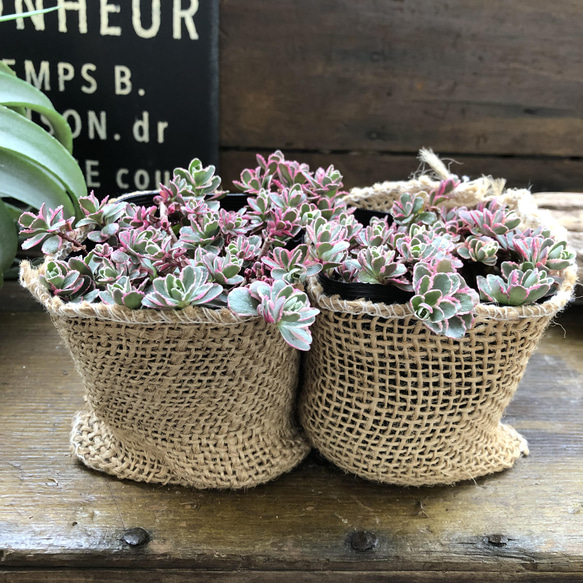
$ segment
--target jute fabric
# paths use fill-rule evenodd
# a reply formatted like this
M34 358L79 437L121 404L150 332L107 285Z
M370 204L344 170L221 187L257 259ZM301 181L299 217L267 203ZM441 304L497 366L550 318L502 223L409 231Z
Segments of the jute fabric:
M306 358L305 379L300 398L300 420L311 442L324 456L344 470L370 480L404 486L451 484L507 469L522 455L528 455L527 442L511 426L501 423L504 411L515 393L531 356L550 321L567 303L572 295L576 279L576 268L568 268L558 294L545 302L526 307L502 307L480 304L475 310L475 325L461 340L435 335L415 318L409 304L389 305L361 300L345 301L336 296L326 296L315 277L309 280L308 292L313 305L321 310L313 329L313 345ZM369 189L356 189L349 195L353 203L366 208L387 210L404 183L386 183ZM512 191L503 196L523 218L523 224L537 225L543 219L533 211L528 191ZM492 195L489 185L479 189L472 188L461 192L465 204L470 205ZM427 185L411 180L405 188L426 192Z
M188 308L182 311L130 310L120 307L85 304L68 304L51 296L38 279L38 272L25 263L21 270L21 281L47 309L57 330L70 351L86 390L86 408L75 416L71 438L74 453L87 466L125 479L166 484L178 484L203 489L247 488L268 481L290 470L306 456L310 447L295 418L296 391L299 367L299 353L286 344L275 327L258 318L239 319L226 310Z

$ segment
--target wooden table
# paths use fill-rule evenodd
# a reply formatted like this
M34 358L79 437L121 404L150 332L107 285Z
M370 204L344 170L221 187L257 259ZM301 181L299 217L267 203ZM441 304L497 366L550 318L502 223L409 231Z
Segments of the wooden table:
M68 445L71 417L82 405L83 389L66 350L47 317L10 281L0 293L0 582L88 581L113 583L130 581L323 582L534 581L583 581L583 306L571 307L548 332L532 360L506 418L529 440L531 455L518 461L512 470L452 487L409 489L377 485L345 474L313 453L299 468L275 481L247 492L202 492L179 487L156 486L124 482L86 469L73 460ZM147 535L146 542L130 531L141 527Z

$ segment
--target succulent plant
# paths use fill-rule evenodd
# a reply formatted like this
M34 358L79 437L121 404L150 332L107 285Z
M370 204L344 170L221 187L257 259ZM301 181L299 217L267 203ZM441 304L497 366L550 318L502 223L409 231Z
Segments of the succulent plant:
M472 324L472 311L478 300L516 305L536 301L553 293L561 279L561 271L573 262L573 252L542 229L520 231L516 216L495 200L471 208L439 208L457 188L457 181L445 181L427 195L417 197L405 192L393 205L391 218L373 218L368 226L361 225L342 199L340 174L332 167L311 172L307 165L286 160L281 152L275 152L266 159L258 155L258 167L244 171L238 184L248 196L246 206L235 212L221 208L220 180L211 166L205 168L195 159L187 169L177 169L169 185L162 187L150 205L143 206L124 200L100 200L92 193L79 199L80 219L68 217L63 206L50 210L43 204L38 212L24 212L19 220L26 250L39 245L48 257L42 281L50 292L68 302L100 302L135 309L181 309L198 304L214 309L226 306L240 316L260 316L276 326L289 345L307 351L311 341L310 327L317 314L302 289L307 277L323 272L332 279L397 287L411 293L412 312L433 332L459 339ZM468 280L472 289L461 274L469 272Z
M452 176L452 177L442 180L437 188L429 193L428 204L431 207L437 207L444 202L449 199L454 192L456 188L461 184L457 177Z
M476 236L472 235L467 237L464 241L457 246L456 251L461 258L478 263L482 263L491 266L495 266L498 261L498 253L500 246L496 240L486 236Z
M63 299L73 300L78 297L91 290L93 286L91 279L83 275L78 271L71 268L67 262L58 260L52 260L47 263L45 271L41 276L41 280L50 290L54 295Z
M406 192L401 195L399 199L394 202L391 210L391 214L395 222L400 225L410 225L414 223L432 224L437 218L435 212L426 209L425 200L420 196L416 196Z
M511 232L499 238L504 249L509 252L511 262L524 271L531 269L539 269L548 272L559 271L571 265L575 256L573 252L567 249L565 241L556 241L551 237L549 232L540 229L535 231L530 230Z
M314 322L319 310L310 307L307 295L288 284L283 280L276 280L271 285L265 282L257 281L252 283L249 287L237 288L231 291L228 298L229 308L236 314L243 316L261 316L266 322L275 324L286 341L292 346L300 350L308 350L312 340L310 327Z
M151 205L141 206L123 198L117 201L99 200L93 193L80 199L81 219L66 218L63 207L48 211L44 205L38 213L24 212L20 221L23 236L28 237L27 247L42 245L45 253L56 256L44 284L64 301L86 301L125 306L131 309L181 309L195 304L213 309L230 305L230 298L245 297L257 308L253 311L278 327L286 340L298 349L307 350L311 339L309 328L315 317L306 295L293 286L301 287L308 276L322 269L306 245L296 238L312 219L326 222L315 202L325 197L328 210L347 226L338 226L344 235L356 232L360 227L346 210L346 204L338 198L341 186L339 174L332 167L312 173L307 165L286 160L280 151L266 158L258 157L259 168L243 172L240 186L247 190L247 205L235 212L221 207L220 179L212 166L204 168L196 158L187 169L177 168L169 185L161 187ZM71 256L67 262L59 262L62 254Z
M131 279L127 276L120 276L114 281L106 283L106 290L99 293L100 300L106 304L115 304L124 306L130 309L137 309L141 306L145 296L143 289L145 282L140 286L136 287Z
M473 323L472 311L479 301L478 293L469 287L459 273L457 273L449 261L443 260L435 264L416 263L413 272L413 287L415 295L411 298L410 303L415 314L432 332L454 338L462 338Z
M350 243L347 239L347 232L345 227L338 222L328 221L322 216L306 227L306 236L312 247L312 252L314 256L322 265L322 270L328 270L341 264L344 260L346 256L346 251L350 247Z
M208 274L205 268L189 266L183 269L179 275L169 274L164 277L156 278L152 283L153 290L146 294L142 301L142 306L158 309L181 309L191 305L201 305L210 303L222 293L223 289L221 285L208 282Z
M388 219L387 217L382 218L376 217L372 217L369 224L361 230L358 235L358 243L365 247L376 247L390 244L394 230L389 228Z
M228 250L224 256L220 256L212 252L205 251L201 248L195 255L195 261L197 265L206 268L209 280L219 284L224 287L236 286L244 282L244 278L240 273L243 263L244 262L235 255L231 254Z
M205 168L198 158L192 160L187 169L177 167L174 171L173 183L176 187L177 193L184 197L185 196L203 197L206 195L212 195L216 193L221 183L221 178L215 175L215 167L211 165Z
M451 257L454 247L451 237L447 234L439 235L435 231L427 230L422 226L414 224L405 235L395 239L395 245L405 262L412 264L422 261L426 262Z
M306 236L312 256L320 263L327 276L338 281L377 284L396 287L413 294L409 302L415 316L435 333L460 339L473 324L472 311L479 301L516 305L532 303L554 292L560 281L560 271L571 265L575 257L563 241L557 241L544 229L520 231L520 219L495 198L470 209L464 207L444 208L439 206L450 198L460 183L453 179L444 181L426 196L403 193L393 204L388 217L373 217L368 226L351 227L353 235L349 234L342 211L330 220L320 216L306 226Z
M359 268L356 274L357 280L364 283L381 284L407 284L403 277L407 272L407 266L396 258L396 251L382 246L370 246L359 251L357 258Z
M47 255L57 253L60 249L63 243L67 241L77 244L76 240L72 239L71 234L74 229L73 224L75 218L64 218L64 208L60 206L53 210L48 210L43 202L37 214L30 212L24 212L20 217L18 222L21 228L20 234L28 238L21 244L24 250L30 249L42 243L42 252Z
M193 250L201 247L205 247L211 250L221 245L219 214L209 210L206 214L195 218L191 216L189 225L181 228L180 233L180 240L181 244L184 248Z
M478 236L484 235L495 239L499 236L504 235L517 227L520 223L520 219L513 211L509 211L502 207L495 205L488 206L486 205L480 205L475 209L471 210L461 209L458 216L465 222L467 227L472 234Z
M533 269L524 270L515 267L512 263L506 262L501 265L502 275L489 274L485 276L478 276L477 281L481 299L502 305L517 306L536 302L547 295L555 286L555 280L549 276L545 270Z
M262 258L262 262L271 270L271 277L276 280L280 279L292 285L301 284L305 282L307 277L316 274L321 271L322 266L311 259L307 245L302 244L292 250L288 250L284 248L275 248L271 256Z

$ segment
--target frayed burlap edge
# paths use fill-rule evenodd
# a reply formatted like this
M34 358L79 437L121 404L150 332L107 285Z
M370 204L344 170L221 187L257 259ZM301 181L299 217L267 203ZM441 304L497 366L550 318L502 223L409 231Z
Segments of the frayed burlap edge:
M154 324L159 323L180 324L214 323L224 325L236 325L244 320L226 308L214 309L196 306L190 306L180 310L164 310L146 309L132 310L124 306L104 304L100 302L92 303L84 301L79 303L63 302L59 297L53 296L41 282L39 276L45 273L47 260L36 269L27 261L23 261L20 266L20 282L47 311L53 316L72 318L90 318L121 323L136 324Z
M249 472L241 472L236 476L221 471L216 467L205 470L204 468L183 466L180 473L169 471L166 461L160 458L155 451L148 449L144 443L132 443L131 449L118 439L104 421L100 420L91 411L80 411L74 417L70 440L72 453L88 468L114 476L119 479L166 485L175 485L205 490L249 489L273 480L291 471L305 458L312 448L298 427L287 435L268 435L262 440L256 453L269 452L270 455L262 455L264 463L259 471ZM210 455L226 463L240 455L238 451L215 447L212 443L205 445Z

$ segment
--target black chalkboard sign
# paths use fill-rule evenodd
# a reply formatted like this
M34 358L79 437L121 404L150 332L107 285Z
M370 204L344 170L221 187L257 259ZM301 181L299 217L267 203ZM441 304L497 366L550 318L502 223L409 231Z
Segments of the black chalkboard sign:
M74 154L84 172L89 189L101 197L130 191L154 189L168 181L174 168L187 165L196 156L206 165L218 163L218 0L44 0L4 0L0 5L0 14L9 14L59 5L58 11L0 24L0 57L15 70L18 76L34 84L50 98L58 111L65 115L74 132Z

